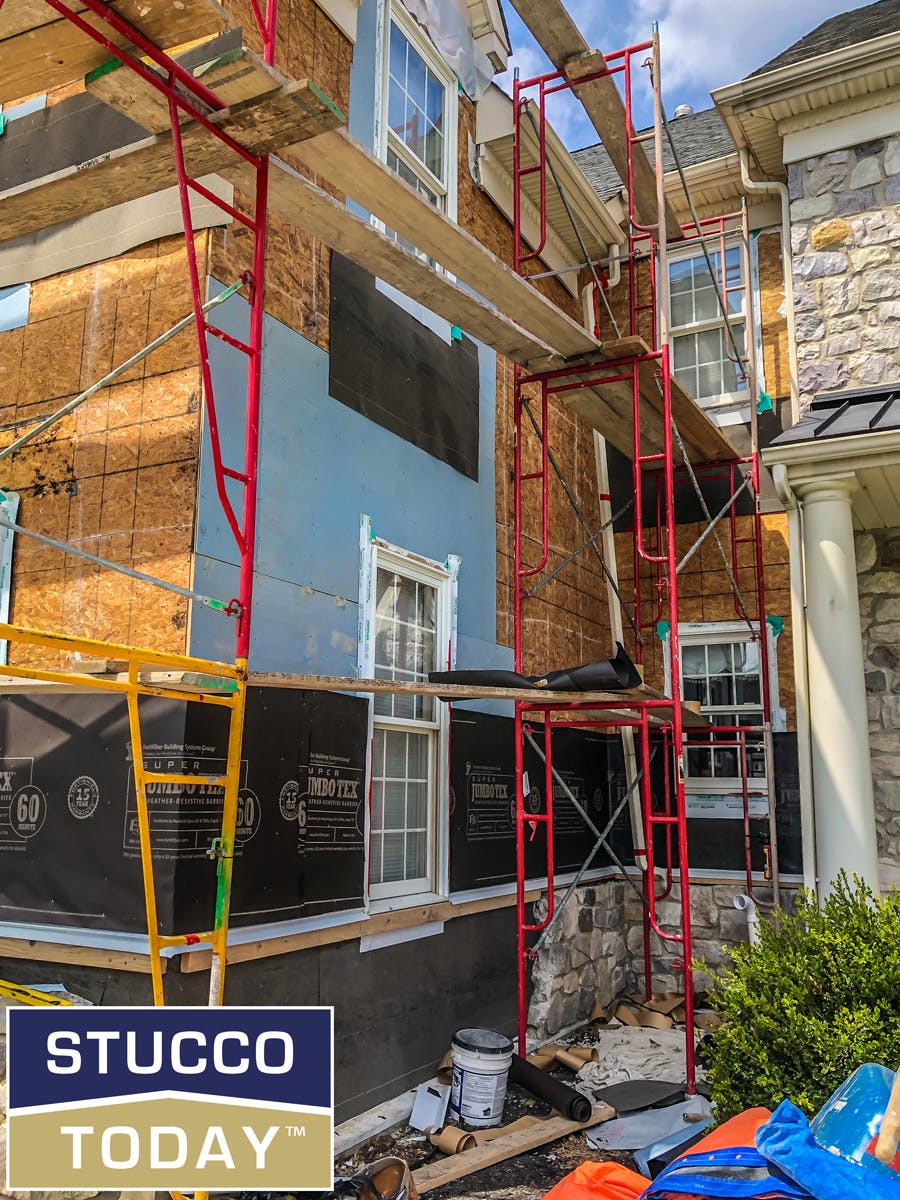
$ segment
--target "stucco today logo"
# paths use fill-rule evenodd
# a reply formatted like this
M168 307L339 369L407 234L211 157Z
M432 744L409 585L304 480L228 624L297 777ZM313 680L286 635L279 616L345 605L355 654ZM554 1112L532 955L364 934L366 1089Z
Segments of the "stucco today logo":
M331 1008L11 1008L7 1010L8 1102L6 1190L326 1190L332 1188L333 1100L333 1016Z

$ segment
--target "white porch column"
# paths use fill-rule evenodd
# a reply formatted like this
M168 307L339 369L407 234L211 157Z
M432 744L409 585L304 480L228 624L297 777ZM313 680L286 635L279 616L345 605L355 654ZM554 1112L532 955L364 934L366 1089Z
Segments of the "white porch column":
M803 501L806 590L809 703L818 872L820 897L824 897L841 869L861 876L878 894L879 878L858 592L850 496L857 483L852 473L842 473L805 483L796 488Z

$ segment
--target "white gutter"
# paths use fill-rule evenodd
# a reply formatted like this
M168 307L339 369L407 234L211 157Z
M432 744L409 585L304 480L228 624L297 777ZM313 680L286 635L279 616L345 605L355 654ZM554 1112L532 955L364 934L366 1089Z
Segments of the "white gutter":
M825 86L836 79L861 74L872 68L881 71L896 64L900 43L900 31L895 31L831 51L717 88L711 94L717 107L721 104L729 105L735 113L750 110L797 93L808 93L818 86Z
M807 658L807 638L802 505L788 482L787 468L783 463L775 462L770 467L774 485L788 515L789 562L794 660L794 669L802 850L804 887L817 896L817 859L812 767L812 753L809 708L809 688Z
M785 299L784 304L787 325L792 425L799 419L799 397L797 351L793 294L792 248L791 239L790 198L786 184L773 181L760 182L751 179L749 173L749 158L747 149L741 149L740 154L741 177L743 186L750 192L778 194L781 204L781 244Z

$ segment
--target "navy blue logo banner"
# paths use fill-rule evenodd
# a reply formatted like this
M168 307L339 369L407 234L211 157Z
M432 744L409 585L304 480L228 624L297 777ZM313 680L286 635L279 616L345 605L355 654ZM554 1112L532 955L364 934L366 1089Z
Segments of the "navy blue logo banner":
M8 1190L312 1190L332 1187L333 1093L333 1014L330 1008L8 1008L7 1012Z

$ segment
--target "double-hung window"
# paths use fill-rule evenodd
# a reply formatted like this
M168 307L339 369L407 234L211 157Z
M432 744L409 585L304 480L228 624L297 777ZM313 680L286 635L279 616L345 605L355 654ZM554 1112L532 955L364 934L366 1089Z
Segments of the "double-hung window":
M443 831L437 816L443 809L438 800L446 786L446 711L436 697L399 692L375 694L373 709L372 772L369 850L369 895L374 901L436 893L441 887ZM402 682L420 681L440 665L446 665L450 611L450 575L433 564L393 553L379 544L374 551L370 632L374 677Z
M456 213L456 159L457 91L456 79L427 36L399 0L387 5L386 51L383 78L381 133L381 155L386 163L427 200L455 219Z
M738 245L726 246L724 257L718 249L709 252L713 272L712 276L703 253L673 256L669 263L671 325L670 332L674 375L691 397L707 406L734 403L746 399L749 395L747 378L741 365L735 361L734 347L716 293L717 288L724 301L730 327L742 359L746 356L747 292L742 253Z
M682 698L697 703L713 725L733 727L760 727L764 721L764 700L760 646L743 622L718 622L681 625L679 633ZM730 793L740 791L742 786L737 734L706 735L690 729L690 742L708 741L711 747L691 745L686 752L686 785L689 791ZM767 788L763 734L747 734L746 745L748 783L753 791L763 791ZM777 704L774 638L767 627L772 704ZM716 747L715 742L727 743Z

